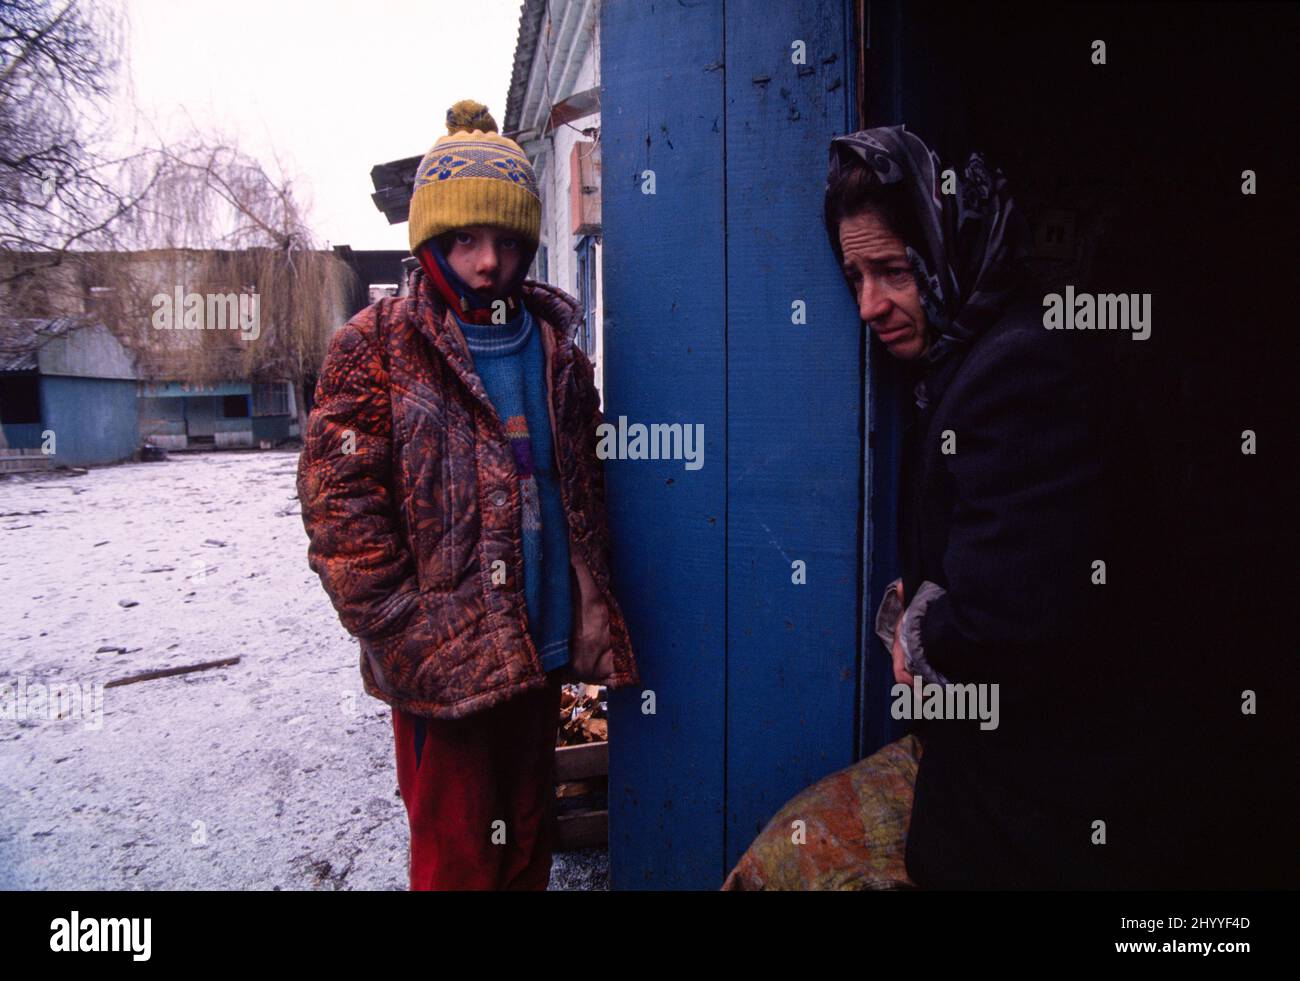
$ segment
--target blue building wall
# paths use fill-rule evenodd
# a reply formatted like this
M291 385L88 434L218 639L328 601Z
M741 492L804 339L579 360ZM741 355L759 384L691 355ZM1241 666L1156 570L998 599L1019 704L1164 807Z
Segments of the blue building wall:
M142 438L153 436L185 436L185 424L184 399L176 397L155 397L143 395L138 398L138 409Z
M80 466L111 463L131 458L140 443L137 404L137 383L133 380L100 379L66 376L41 376L41 400L42 428L55 431L54 464Z
M800 4L734 0L725 4L607 4L601 9L605 378L606 419L704 425L704 467L690 472L677 460L611 460L606 463L615 581L642 671L643 687L611 694L610 829L612 882L615 888L715 888L772 814L795 792L857 759L862 749L863 525L867 499L865 339L851 298L834 261L820 217L830 137L855 128L852 5L836 0ZM794 301L806 304L806 323L792 323ZM792 582L795 561L806 564L806 585ZM806 65L792 62L796 40L804 42ZM652 171L656 193L643 193Z
M252 416L252 429L254 445L260 445L261 441L266 440L275 443L288 438L291 419L288 415L278 415L274 416Z
M15 449L39 449L42 444L41 433L44 428L41 424L33 423L6 423L0 427L3 431L6 446Z

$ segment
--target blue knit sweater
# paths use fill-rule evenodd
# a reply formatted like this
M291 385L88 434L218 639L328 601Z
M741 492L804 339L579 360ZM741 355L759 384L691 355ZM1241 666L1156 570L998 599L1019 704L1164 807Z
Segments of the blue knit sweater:
M502 422L514 456L523 503L524 585L530 632L546 672L561 667L569 661L568 641L572 618L567 524L554 465L553 443L546 400L545 364L539 328L527 309L520 305L520 314L504 325L479 325L457 321L467 341L476 370Z

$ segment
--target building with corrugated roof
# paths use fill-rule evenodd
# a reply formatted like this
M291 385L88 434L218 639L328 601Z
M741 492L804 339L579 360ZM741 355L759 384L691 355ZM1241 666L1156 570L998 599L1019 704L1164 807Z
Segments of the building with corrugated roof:
M105 326L68 317L44 318L16 318L0 320L0 471L60 465L80 466L109 463L131 458L139 445L136 370L131 354Z
M502 131L521 145L535 169L542 200L541 240L533 269L534 277L564 289L579 300L584 320L577 333L577 342L595 363L597 386L603 383L603 351L601 269L599 5L593 0L525 0L521 13L513 68Z

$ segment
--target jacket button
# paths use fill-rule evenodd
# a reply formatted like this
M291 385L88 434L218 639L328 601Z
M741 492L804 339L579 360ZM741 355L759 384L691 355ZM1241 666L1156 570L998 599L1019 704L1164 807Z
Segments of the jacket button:
M505 491L499 490L492 494L491 500L494 506L501 507L505 505L508 499L508 495Z

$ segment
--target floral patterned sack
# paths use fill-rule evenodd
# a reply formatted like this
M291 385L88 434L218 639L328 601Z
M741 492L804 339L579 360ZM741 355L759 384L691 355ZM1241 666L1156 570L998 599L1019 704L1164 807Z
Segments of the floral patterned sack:
M726 878L722 891L797 890L884 890L916 888L907 875L903 862L914 787L922 746L916 735L908 735L853 765L825 777L795 796L772 818ZM793 822L802 821L802 843L797 843L799 829Z

